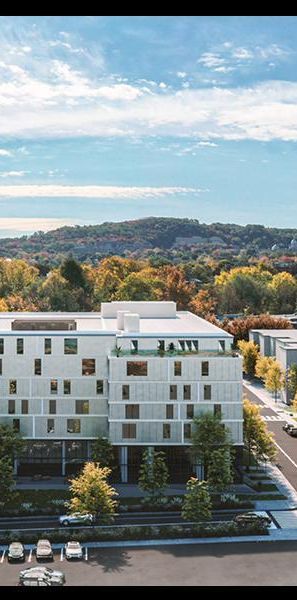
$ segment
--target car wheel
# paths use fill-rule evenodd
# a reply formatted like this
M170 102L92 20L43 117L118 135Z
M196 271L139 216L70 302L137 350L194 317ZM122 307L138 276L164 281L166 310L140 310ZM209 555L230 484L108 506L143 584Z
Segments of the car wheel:
M64 526L68 526L69 525L69 521L68 520L64 520L66 521L63 521L62 525Z

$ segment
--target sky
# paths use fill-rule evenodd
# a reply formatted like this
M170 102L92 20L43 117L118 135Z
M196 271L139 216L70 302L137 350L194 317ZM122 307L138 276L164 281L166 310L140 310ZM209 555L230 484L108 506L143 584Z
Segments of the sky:
M297 17L265 16L79 16L1 16L0 21L0 237L25 235L40 230L47 231L65 225L81 225L158 216L195 218L204 223L216 222L245 224L254 223L278 227L296 227L297 167Z

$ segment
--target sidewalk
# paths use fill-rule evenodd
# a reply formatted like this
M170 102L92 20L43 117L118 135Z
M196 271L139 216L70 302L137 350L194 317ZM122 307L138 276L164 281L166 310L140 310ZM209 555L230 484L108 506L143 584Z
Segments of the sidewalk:
M256 395L266 406L272 410L279 416L283 416L285 421L292 424L297 428L297 422L289 413L287 409L290 408L286 404L279 399L275 402L271 395L264 387L260 382L251 382L245 379L243 381L243 394L245 390L244 388L248 389L252 393Z

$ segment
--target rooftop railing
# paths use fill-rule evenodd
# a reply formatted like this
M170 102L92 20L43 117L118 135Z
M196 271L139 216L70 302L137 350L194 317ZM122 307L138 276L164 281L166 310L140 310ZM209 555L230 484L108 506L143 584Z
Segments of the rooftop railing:
M166 357L187 356L210 357L236 357L240 355L236 352L231 350L221 351L214 350L188 351L178 350L178 349L170 351L168 350L156 350L152 349L144 350L122 349L118 348L111 351L111 356L123 357L130 356L153 357Z

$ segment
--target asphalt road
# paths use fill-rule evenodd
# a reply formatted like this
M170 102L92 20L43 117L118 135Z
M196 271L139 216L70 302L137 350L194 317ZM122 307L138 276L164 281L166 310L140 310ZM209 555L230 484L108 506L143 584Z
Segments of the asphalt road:
M274 434L276 443L279 447L278 450L277 463L281 471L294 488L297 490L297 438L292 437L283 431L282 427L286 419L284 415L284 421L266 421L268 429ZM277 405L275 411L268 407L252 393L249 389L244 386L244 394L254 403L260 406L261 410L261 415L266 416L270 416L281 415L277 411L281 409Z
M238 543L199 545L175 545L144 548L116 548L88 549L87 560L72 563L62 560L59 552L55 557L54 562L48 563L48 566L64 572L66 576L66 586L113 586L254 586L297 586L296 560L297 552L297 542L264 542L260 543ZM0 586L17 586L19 570L36 565L34 557L30 564L21 565L4 562L0 564Z

